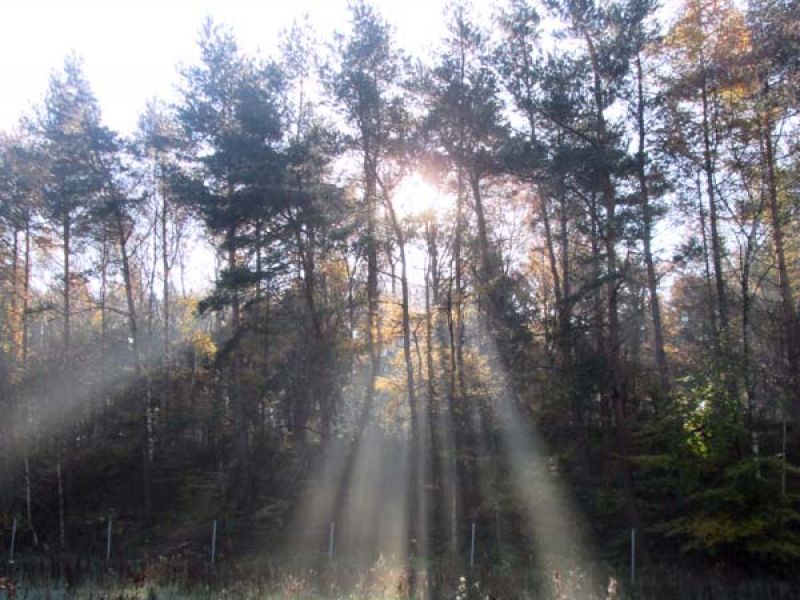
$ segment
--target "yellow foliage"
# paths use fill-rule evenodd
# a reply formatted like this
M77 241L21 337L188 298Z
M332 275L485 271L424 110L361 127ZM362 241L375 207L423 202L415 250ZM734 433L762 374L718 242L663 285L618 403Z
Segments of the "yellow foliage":
M375 389L377 393L396 394L404 391L404 386L399 378L382 376L377 376L375 379Z
M188 337L189 343L193 346L196 353L199 356L207 358L213 357L217 351L216 345L208 334L202 331L194 330Z
M726 81L724 86L728 94L740 93L753 84L752 77L743 77L742 60L752 51L752 43L743 13L728 0L687 0L680 12L682 16L673 24L664 40L664 47L668 54L675 69L680 73L696 70L702 71L712 65L717 69L722 69Z

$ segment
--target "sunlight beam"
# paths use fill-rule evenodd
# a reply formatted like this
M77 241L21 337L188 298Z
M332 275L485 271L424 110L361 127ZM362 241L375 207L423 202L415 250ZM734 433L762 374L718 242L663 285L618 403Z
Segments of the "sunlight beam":
M498 351L497 346L483 318L478 316L477 335L473 341L490 363L490 384L494 398L497 423L501 433L501 443L510 463L513 489L522 509L536 552L536 559L543 574L552 574L554 587L564 586L557 593L567 593L569 598L587 596L593 591L601 589L594 577L587 541L584 534L585 526L557 475L556 463L548 455L537 431L521 413L512 392L512 383Z

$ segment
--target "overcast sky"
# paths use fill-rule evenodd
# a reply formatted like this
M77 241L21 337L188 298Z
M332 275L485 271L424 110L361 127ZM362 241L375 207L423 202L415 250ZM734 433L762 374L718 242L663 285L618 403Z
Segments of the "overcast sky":
M231 25L241 46L249 52L273 53L280 31L307 13L323 38L327 38L333 30L347 28L347 0L159 0L0 0L2 15L0 22L0 131L12 128L21 116L43 97L50 73L61 66L66 53L75 51L83 58L85 71L101 106L106 124L121 132L130 132L134 127L147 99L154 97L170 99L177 81L177 64L197 61L196 41L203 19L209 15L219 22ZM440 38L444 30L442 15L446 0L376 0L379 9L396 28L398 43L409 52L420 55Z

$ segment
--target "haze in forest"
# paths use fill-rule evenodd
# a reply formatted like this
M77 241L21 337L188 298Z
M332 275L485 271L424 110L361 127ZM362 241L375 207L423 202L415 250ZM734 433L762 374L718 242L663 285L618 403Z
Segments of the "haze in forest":
M345 5L151 4L121 8L85 3L15 7L5 54L8 122L0 133L0 549L0 598L237 598L550 599L794 598L800 586L800 6L799 0L686 0L663 7L653 0L505 0L494 5L353 1Z

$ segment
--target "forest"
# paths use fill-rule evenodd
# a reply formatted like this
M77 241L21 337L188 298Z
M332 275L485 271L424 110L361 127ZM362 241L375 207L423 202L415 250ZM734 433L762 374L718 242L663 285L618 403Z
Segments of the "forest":
M194 61L176 68L176 97L149 101L130 135L107 127L80 57L71 53L53 73L43 99L0 137L0 549L0 598L671 598L800 598L800 3L796 0L676 0L504 0L492 9L456 0L442 15L448 31L429 56L411 56L398 44L393 26L369 0L351 0L347 25L329 36L302 19L289 24L272 56L245 53L231 28L210 18L198 26Z

